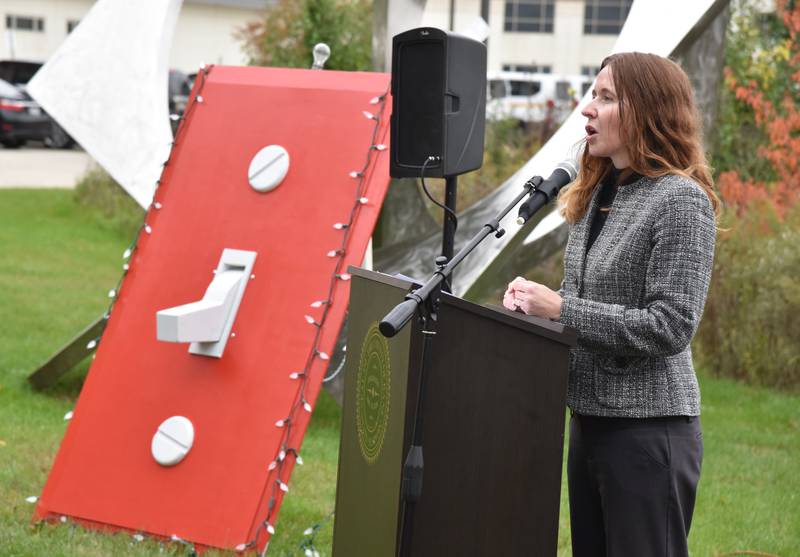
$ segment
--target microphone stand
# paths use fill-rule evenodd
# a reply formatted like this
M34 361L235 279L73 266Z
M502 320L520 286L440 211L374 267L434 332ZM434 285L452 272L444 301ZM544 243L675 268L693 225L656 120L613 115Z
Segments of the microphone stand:
M418 309L420 313L423 339L418 384L418 394L415 406L413 438L404 464L402 482L403 515L398 556L403 557L410 557L415 505L421 496L424 466L423 455L423 438L424 406L426 379L430 356L430 342L435 334L435 311L442 282L446 282L456 266L480 244L490 234L494 233L496 238L501 238L505 233L499 222L525 197L532 194L543 180L539 175L523 184L523 191L494 218L484 225L480 231L453 257L444 264L446 260L437 258L437 262L441 263L433 275L422 287L407 294L404 301L391 310L380 322L379 329L385 337L393 337L405 326Z

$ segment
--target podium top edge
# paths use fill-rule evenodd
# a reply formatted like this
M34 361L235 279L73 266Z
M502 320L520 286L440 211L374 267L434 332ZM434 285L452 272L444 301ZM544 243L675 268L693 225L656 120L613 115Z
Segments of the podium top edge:
M347 271L350 275L375 281L391 286L407 290L408 291L411 287L419 284L405 278L398 277L375 271L369 270L354 266L348 266Z
M535 333L541 336L568 346L573 347L577 345L577 330L557 322L508 310L504 307L493 305L487 306L468 301L450 294L442 293L441 302L463 310L471 312L504 324Z

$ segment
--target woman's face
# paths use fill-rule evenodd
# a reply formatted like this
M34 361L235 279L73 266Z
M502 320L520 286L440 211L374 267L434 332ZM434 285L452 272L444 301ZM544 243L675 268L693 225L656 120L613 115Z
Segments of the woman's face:
M597 157L611 158L614 165L617 169L627 168L630 163L628 153L620 137L620 130L619 101L614 86L611 73L611 67L607 66L598 74L590 103L581 112L588 120L586 127L588 148L591 155Z

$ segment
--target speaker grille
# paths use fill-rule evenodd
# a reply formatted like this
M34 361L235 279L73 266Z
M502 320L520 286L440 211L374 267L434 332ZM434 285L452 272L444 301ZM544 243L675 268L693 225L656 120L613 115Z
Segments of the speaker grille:
M420 167L429 155L440 156L444 142L444 81L445 77L444 56L444 44L440 41L429 41L410 42L400 45L397 55L397 92L395 97L398 101L396 117L401 124L396 137L396 163L401 166ZM438 166L437 162L428 167Z

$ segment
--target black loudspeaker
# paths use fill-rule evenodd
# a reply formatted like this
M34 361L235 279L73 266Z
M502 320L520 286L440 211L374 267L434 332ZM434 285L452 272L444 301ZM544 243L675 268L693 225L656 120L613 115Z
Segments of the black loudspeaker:
M435 28L426 27L413 29L397 35L393 39L391 86L393 101L391 124L390 173L392 177L419 177L428 156L439 157L425 166L425 176L438 177L455 176L481 167L483 158L485 118L487 57L486 45L472 39Z

